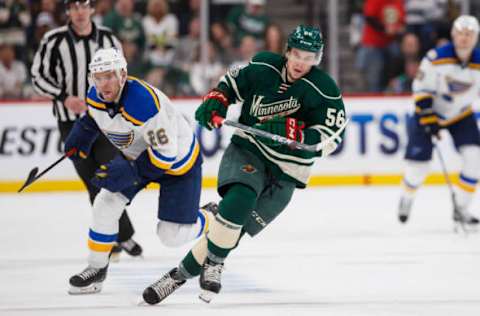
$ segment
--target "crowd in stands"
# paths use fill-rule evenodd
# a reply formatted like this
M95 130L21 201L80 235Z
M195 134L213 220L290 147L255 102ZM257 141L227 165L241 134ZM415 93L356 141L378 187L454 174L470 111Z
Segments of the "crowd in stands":
M282 53L285 47L285 30L270 21L265 0L235 0L225 4L210 3L208 64L205 71L200 60L200 0L95 0L94 22L111 28L122 43L130 74L145 79L172 96L200 96L206 93L229 67L245 65L256 52L263 50ZM458 0L357 0L350 2L351 10L350 44L356 48L356 68L365 79L364 91L401 93L409 91L421 59L427 50L448 41L450 23L459 13ZM44 34L50 30L68 22L62 0L5 0L0 2L0 99L36 98L29 82L29 69L34 54Z
M264 0L231 1L227 4L210 4L208 64L205 70L200 62L200 10L201 0L95 0L95 23L109 27L121 41L128 64L129 74L145 79L172 96L201 96L210 89L230 66L246 64L255 53L261 50L283 51L284 46L284 35L281 29L269 21ZM36 98L29 84L29 68L36 50L44 34L50 30L68 22L62 0L5 0L0 3L0 99Z
M353 9L354 13L351 19L351 27L352 33L351 42L357 49L355 66L362 73L366 83L365 91L378 93L383 92L403 93L410 92L412 82L417 72L421 59L429 49L442 45L449 40L451 23L460 13L460 1L450 0L365 0L356 2L357 7Z

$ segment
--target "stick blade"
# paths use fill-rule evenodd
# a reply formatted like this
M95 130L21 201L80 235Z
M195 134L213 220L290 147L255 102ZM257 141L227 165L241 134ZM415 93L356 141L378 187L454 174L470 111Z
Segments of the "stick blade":
M29 185L35 180L36 175L37 175L39 170L38 167L34 167L30 172L25 182L22 186L17 192L19 193L21 192Z

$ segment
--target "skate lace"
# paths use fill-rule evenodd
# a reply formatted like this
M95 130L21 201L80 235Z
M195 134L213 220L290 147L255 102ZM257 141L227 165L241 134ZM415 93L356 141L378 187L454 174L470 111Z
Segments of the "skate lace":
M218 213L218 205L214 202L210 202L205 205L201 207L203 209L210 212L215 215Z
M224 268L223 264L216 264L214 265L206 264L204 275L204 279L209 282L211 282L220 283L221 279L221 274Z
M94 276L98 273L99 269L94 268L90 267L88 267L78 275L78 276L84 280L86 280Z
M179 284L169 275L166 275L159 280L150 286L155 291L159 298L164 298L171 294L174 290L178 288Z

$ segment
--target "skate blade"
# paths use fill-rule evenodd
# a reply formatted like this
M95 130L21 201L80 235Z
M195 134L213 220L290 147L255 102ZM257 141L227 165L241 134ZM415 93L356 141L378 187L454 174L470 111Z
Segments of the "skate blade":
M153 305L148 303L142 298L144 297L139 297L137 300L137 306L151 306Z
M210 303L213 298L217 293L210 291L204 290L203 289L199 295L199 299L206 303Z
M120 260L120 253L113 253L110 255L109 262L114 263L118 263Z
M84 287L79 287L71 286L68 292L71 295L77 295L94 294L100 292L102 288L102 283L92 283L91 285Z
M454 233L458 234L462 233L466 235L470 234L471 233L477 233L479 230L478 224L472 224L456 222L454 224Z

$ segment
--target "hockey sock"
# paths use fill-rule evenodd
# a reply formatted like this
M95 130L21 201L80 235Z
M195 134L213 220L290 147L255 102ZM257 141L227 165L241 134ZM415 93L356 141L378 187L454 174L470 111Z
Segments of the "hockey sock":
M456 184L456 201L460 209L467 210L471 202L475 192L477 183L480 176L480 170L478 167L478 162L480 159L480 147L475 145L465 145L460 147L459 151L461 155L463 162L462 168L459 177L458 181Z
M181 262L179 266L179 270L182 276L186 279L192 278L200 275L202 266L207 256L207 239L205 235L203 235L188 254L184 258ZM245 235L245 231L242 230L240 237L232 250L237 247L241 238Z
M179 266L179 270L185 278L192 278L199 275L203 264L207 256L207 239L204 234L197 242L181 262Z
M257 197L255 191L244 185L234 185L229 190L219 204L219 212L211 226L208 235L208 251L207 256L212 260L216 262L223 262L229 253L237 244L241 231L242 227L248 218L255 205Z
M429 162L418 161L414 161L408 160L406 165L404 177L402 182L403 186L403 195L409 198L413 198L417 190L422 184L426 177L429 170Z
M119 224L119 219L128 201L124 196L119 193L113 193L102 189L96 197L93 206L93 222L89 234L88 246L90 250L88 260L89 265L96 268L103 268L108 264L110 252L114 244L117 240Z
M474 195L478 181L478 179L471 178L464 175L460 173L457 185L457 190L456 201L461 209L467 209Z

